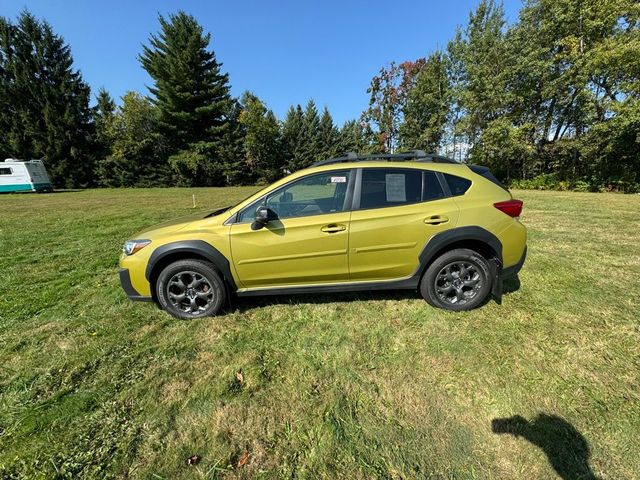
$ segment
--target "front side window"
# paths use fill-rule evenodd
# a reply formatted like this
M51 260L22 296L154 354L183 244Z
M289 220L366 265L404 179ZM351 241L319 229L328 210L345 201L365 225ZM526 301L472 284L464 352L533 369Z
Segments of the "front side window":
M12 169L10 168L0 168L0 175L11 175L12 173Z
M347 188L350 176L350 170L341 170L311 175L292 182L257 200L241 211L237 221L241 223L253 221L257 208L264 205L276 212L279 219L339 212L344 211Z
M445 197L435 172L413 169L395 169L363 169L359 209L366 209L382 208L410 204Z

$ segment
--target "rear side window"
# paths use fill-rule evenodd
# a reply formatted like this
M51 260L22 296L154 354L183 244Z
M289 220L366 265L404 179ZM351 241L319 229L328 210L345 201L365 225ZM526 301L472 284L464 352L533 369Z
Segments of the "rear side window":
M359 209L369 209L389 207L410 204L445 197L442 189L434 172L411 169L363 169Z
M448 174L443 174L445 178L451 192L452 196L457 196L464 195L471 185L472 182L470 180L460 177Z
M0 175L11 175L12 173L12 172L11 168L0 168Z

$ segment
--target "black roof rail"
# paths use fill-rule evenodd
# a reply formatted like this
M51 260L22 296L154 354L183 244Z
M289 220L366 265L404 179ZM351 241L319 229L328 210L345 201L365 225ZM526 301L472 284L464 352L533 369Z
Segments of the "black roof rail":
M458 164L459 162L450 158L434 154L427 153L421 150L412 150L412 151L390 154L373 154L359 155L353 152L349 152L339 157L323 160L315 163L310 166L314 167L337 163L366 161L372 160L391 161L407 161L412 159L419 162L447 163L452 164Z

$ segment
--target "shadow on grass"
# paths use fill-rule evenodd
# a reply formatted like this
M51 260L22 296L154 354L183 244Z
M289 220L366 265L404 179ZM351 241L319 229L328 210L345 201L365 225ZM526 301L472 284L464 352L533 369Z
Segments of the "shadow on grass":
M377 291L355 292L330 293L322 294L304 294L270 295L259 297L250 297L234 298L232 301L232 307L231 311L236 311L242 313L253 309L270 305L287 304L297 305L310 304L318 304L348 302L363 301L375 301L417 299L421 299L420 295L417 291L403 290L395 291Z
M237 311L241 313L256 308L264 307L268 305L287 304L318 304L361 301L381 301L392 300L423 299L418 291L410 290L382 290L378 291L346 292L319 294L298 294L268 295L261 297L250 297L236 298L232 299L232 307L229 311ZM517 275L504 281L503 294L507 295L516 291L520 288L520 281ZM492 297L488 297L482 305L492 301Z
M507 418L492 419L492 431L497 434L511 434L517 438L521 437L540 448L546 455L550 464L561 478L565 480L597 480L588 463L590 452L588 442L570 423L558 416L541 413L534 420L529 421L519 415Z

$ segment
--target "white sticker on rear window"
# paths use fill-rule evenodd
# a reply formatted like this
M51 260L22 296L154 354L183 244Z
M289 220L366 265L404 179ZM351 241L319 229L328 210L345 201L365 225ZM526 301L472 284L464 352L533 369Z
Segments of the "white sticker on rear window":
M344 176L339 176L335 177L331 177L331 183L346 183L346 177Z
M405 175L401 173L402 174L385 174L386 192L386 200L389 202L406 202L406 198Z

